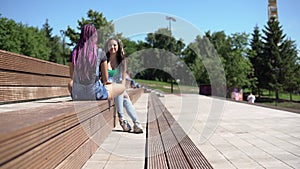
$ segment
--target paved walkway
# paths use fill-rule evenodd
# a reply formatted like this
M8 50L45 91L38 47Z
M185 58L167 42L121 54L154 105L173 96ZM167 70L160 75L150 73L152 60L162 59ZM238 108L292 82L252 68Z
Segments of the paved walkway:
M148 100L148 94L144 93L138 100L134 105L135 109L145 131L141 134L138 134L123 132L122 129L118 123L109 136L99 148L96 152L83 167L85 169L103 169L101 168L110 169L140 169L144 168L145 155L146 135L147 110ZM134 125L128 116L127 119L132 126Z
M162 101L198 147L214 168L220 169L229 168L276 168L280 169L285 168L300 168L300 114L266 108L248 104L230 101L226 101L198 95L183 95L179 96L173 95L167 95L161 98ZM123 133L118 125L97 151L90 159L83 168L87 169L106 168L108 169L121 168L139 169L144 168L145 142L145 131L143 134ZM136 109L144 127L146 126L146 118L147 100L148 94L144 93L140 99L135 104Z

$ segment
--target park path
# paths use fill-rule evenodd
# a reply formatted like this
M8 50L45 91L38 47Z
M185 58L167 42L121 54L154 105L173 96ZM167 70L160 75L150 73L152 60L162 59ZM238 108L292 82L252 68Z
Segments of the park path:
M160 98L161 100L208 160L214 168L220 169L229 168L276 168L280 169L285 168L300 168L300 114L266 108L260 106L225 100L198 95L174 95L170 94ZM137 134L121 132L121 128L118 124L113 131L96 152L84 166L85 169L94 169L98 168L117 169L123 168L138 169L144 168L146 133L141 134ZM134 105L143 124L144 128L146 127L148 93L144 93L138 101ZM196 115L192 110L196 110ZM197 103L195 106L195 99Z

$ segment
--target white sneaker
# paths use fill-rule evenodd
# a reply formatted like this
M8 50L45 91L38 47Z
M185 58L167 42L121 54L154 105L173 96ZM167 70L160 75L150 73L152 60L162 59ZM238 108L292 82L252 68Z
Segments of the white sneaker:
M143 133L143 129L141 124L139 122L135 122L133 128L133 132L136 133Z
M119 122L124 132L129 132L131 129L131 127L127 120L119 120Z

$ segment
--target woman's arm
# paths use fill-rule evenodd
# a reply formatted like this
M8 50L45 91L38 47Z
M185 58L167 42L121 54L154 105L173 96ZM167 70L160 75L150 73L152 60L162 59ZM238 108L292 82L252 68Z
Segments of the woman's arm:
M74 66L72 62L69 62L69 69L70 77L73 81L73 78Z
M122 73L122 85L125 86L126 86L126 68L127 70L126 64L126 60L124 59L123 63L124 63L122 67L123 68Z
M101 74L103 83L105 86L108 82L107 83L108 80L108 68L107 61L103 61L100 65Z
M68 89L71 95L72 91L73 81L73 76L74 66L72 62L69 62L69 72L71 80L70 81L68 84Z

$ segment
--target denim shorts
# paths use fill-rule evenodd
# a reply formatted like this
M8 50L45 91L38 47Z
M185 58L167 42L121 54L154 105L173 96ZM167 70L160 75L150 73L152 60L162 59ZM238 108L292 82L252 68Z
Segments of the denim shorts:
M99 79L95 84L93 88L94 88L96 100L104 100L108 99L108 90Z
M95 82L95 84L84 85L79 83L73 83L72 92L72 99L75 100L106 100L108 97L108 91L106 87L104 86L102 82L98 80L98 81Z

